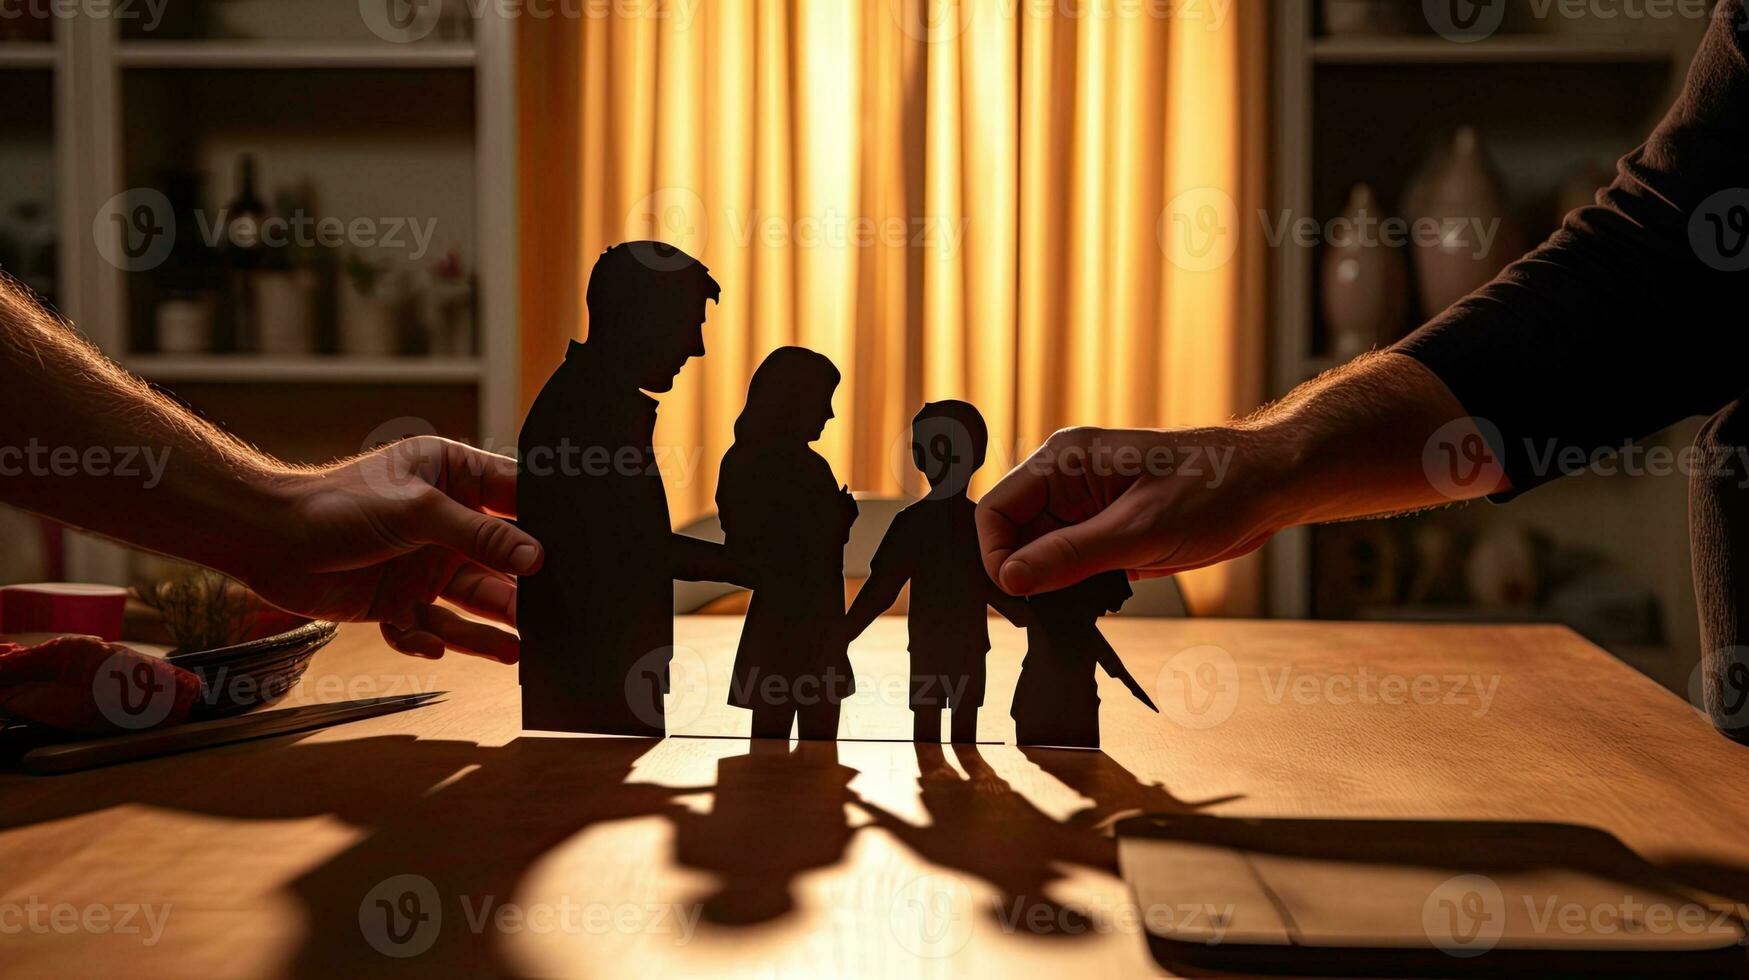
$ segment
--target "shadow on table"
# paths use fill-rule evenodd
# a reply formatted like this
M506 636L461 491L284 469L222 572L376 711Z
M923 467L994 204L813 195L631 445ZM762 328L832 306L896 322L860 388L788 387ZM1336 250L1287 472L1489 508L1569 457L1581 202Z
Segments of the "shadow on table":
M1021 752L1044 771L1093 802L1064 821L1055 820L1007 782L988 764L975 744L954 744L951 749L965 776L948 763L942 744L916 743L920 796L930 822L914 825L867 801L861 806L884 828L927 862L985 881L1000 894L989 910L1000 928L1015 934L1067 937L1088 936L1090 923L1082 910L1060 904L1047 893L1075 867L1117 876L1116 845L1108 827L1115 817L1140 812L1181 813L1230 801L1232 796L1191 805L1176 798L1160 785L1145 784L1100 751L1026 748Z
M1749 870L1708 863L1676 862L1655 866L1605 829L1556 822L1350 819L1261 819L1153 813L1122 823L1125 838L1160 843L1126 856L1125 871L1144 902L1212 908L1246 902L1258 887L1293 900L1273 910L1296 926L1304 941L1289 947L1239 941L1211 942L1196 932L1173 941L1150 936L1150 945L1161 966L1187 977L1244 974L1311 976L1744 976L1742 947L1698 948L1692 943L1712 936L1728 944L1734 928L1743 924L1743 896L1749 893ZM1550 930L1551 949L1465 946L1481 939L1483 925L1511 922L1522 905L1534 927L1536 910L1560 911ZM1692 920L1705 934L1657 926L1647 911L1655 906L1674 916L1686 906L1707 914ZM1736 903L1731 909L1709 904L1692 890L1707 890ZM1368 935L1373 945L1348 945L1340 936ZM1577 927L1566 914L1574 909L1587 914ZM1586 927L1599 931L1597 945L1588 945ZM1243 860L1210 861L1215 851ZM1597 919L1620 908L1624 920ZM1459 952L1450 955L1438 946L1443 939Z
M918 787L927 822L913 823L858 797L851 788L857 770L841 764L834 743L750 742L745 752L720 758L712 785L670 786L635 780L635 768L663 741L619 738L519 738L500 748L401 735L341 741L305 741L250 754L248 768L207 764L245 746L140 764L139 778L117 779L118 769L43 780L0 808L0 831L138 804L235 819L283 821L328 814L365 832L357 843L288 885L306 920L306 937L287 973L328 977L396 971L497 975L510 972L492 915L516 896L529 869L578 834L613 821L657 817L671 827L673 854L654 858L704 873L713 880L692 902L702 928L739 930L782 919L795 909L798 877L841 862L858 829L849 818L859 810L928 863L988 884L1000 897L992 911L1010 931L1068 943L1085 922L1045 894L1076 867L1117 876L1112 821L1132 813L1185 815L1232 798L1190 803L1138 778L1102 752L1021 749L1044 774L1090 801L1066 819L1054 819L987 762L976 746L917 745ZM1664 872L1733 901L1749 902L1749 870L1694 860L1665 865ZM648 891L643 867L629 862L593 873L627 875L625 883L594 881L595 893ZM1580 840L1567 850L1538 844L1532 857L1584 866L1594 848ZM21 880L58 859L44 853L7 870ZM1377 853L1372 841L1346 843L1358 860ZM696 810L678 797L711 793L708 809ZM1306 840L1276 840L1277 849L1315 846Z

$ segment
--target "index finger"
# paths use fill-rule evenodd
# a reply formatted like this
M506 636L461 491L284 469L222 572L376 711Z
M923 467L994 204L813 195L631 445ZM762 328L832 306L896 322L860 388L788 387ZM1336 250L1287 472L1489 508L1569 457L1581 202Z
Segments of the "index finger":
M1045 477L1029 464L1037 457L1036 453L1010 471L998 484L982 497L976 508L975 521L983 563L991 582L1000 582L1000 570L1012 553L1027 542L1023 538L1023 530L1045 512L1049 496Z
M487 452L459 443L452 442L447 445L445 470L448 476L444 488L448 495L467 506L511 518L516 517L516 484L518 469L517 461L509 457Z

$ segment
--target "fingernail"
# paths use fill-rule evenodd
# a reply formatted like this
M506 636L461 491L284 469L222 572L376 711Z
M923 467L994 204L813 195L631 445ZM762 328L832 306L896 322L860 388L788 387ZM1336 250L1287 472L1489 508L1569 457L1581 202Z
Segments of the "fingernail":
M1000 571L1000 584L1011 594L1020 595L1029 592L1034 579L1033 572L1028 563L1018 559L1011 559L1003 565Z
M540 552L536 546L524 544L515 548L510 557L510 563L513 570L524 575L532 573L537 568Z

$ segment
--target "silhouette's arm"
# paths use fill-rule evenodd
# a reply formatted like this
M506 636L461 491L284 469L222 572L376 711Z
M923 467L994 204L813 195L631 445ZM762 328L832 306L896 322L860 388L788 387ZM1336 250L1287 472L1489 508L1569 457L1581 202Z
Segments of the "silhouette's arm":
M752 589L754 585L748 573L734 562L728 549L721 544L676 533L670 536L669 544L672 578L685 581L707 581L724 582Z
M1034 619L1030 606L1024 598L1010 595L998 587L985 576L984 581L986 602L1015 627L1024 629L1033 623Z
M276 606L309 617L382 622L386 639L401 652L437 658L449 647L512 663L520 656L517 637L434 603L440 597L501 623L514 623L517 575L533 574L543 561L536 539L504 520L515 512L516 461L434 437L407 440L343 462L320 467L290 466L223 432L109 360L2 274L0 279L0 501L144 548L203 564L238 578Z
M846 616L846 639L853 639L860 635L872 622L893 605L904 585L912 574L914 542L904 531L901 517L891 525L871 561L871 574L858 593Z

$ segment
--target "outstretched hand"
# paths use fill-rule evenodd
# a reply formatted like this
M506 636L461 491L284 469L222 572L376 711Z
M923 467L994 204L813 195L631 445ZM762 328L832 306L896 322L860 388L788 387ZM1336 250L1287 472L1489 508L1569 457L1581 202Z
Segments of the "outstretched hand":
M1169 575L1237 557L1257 548L1276 530L1247 479L1260 455L1252 432L1226 427L1169 431L1080 428L1059 431L981 499L975 515L986 572L1005 592L1018 597L1068 587L1097 573L1121 569L1138 578Z
M329 468L286 475L274 492L280 502L284 535L277 550L247 541L251 554L234 563L240 577L271 604L298 614L335 620L380 622L384 638L401 653L435 659L452 649L509 664L519 660L519 640L510 632L464 617L436 603L440 597L491 622L515 626L517 576L537 572L544 558L540 543L502 517L514 517L516 461L427 435L406 440Z

